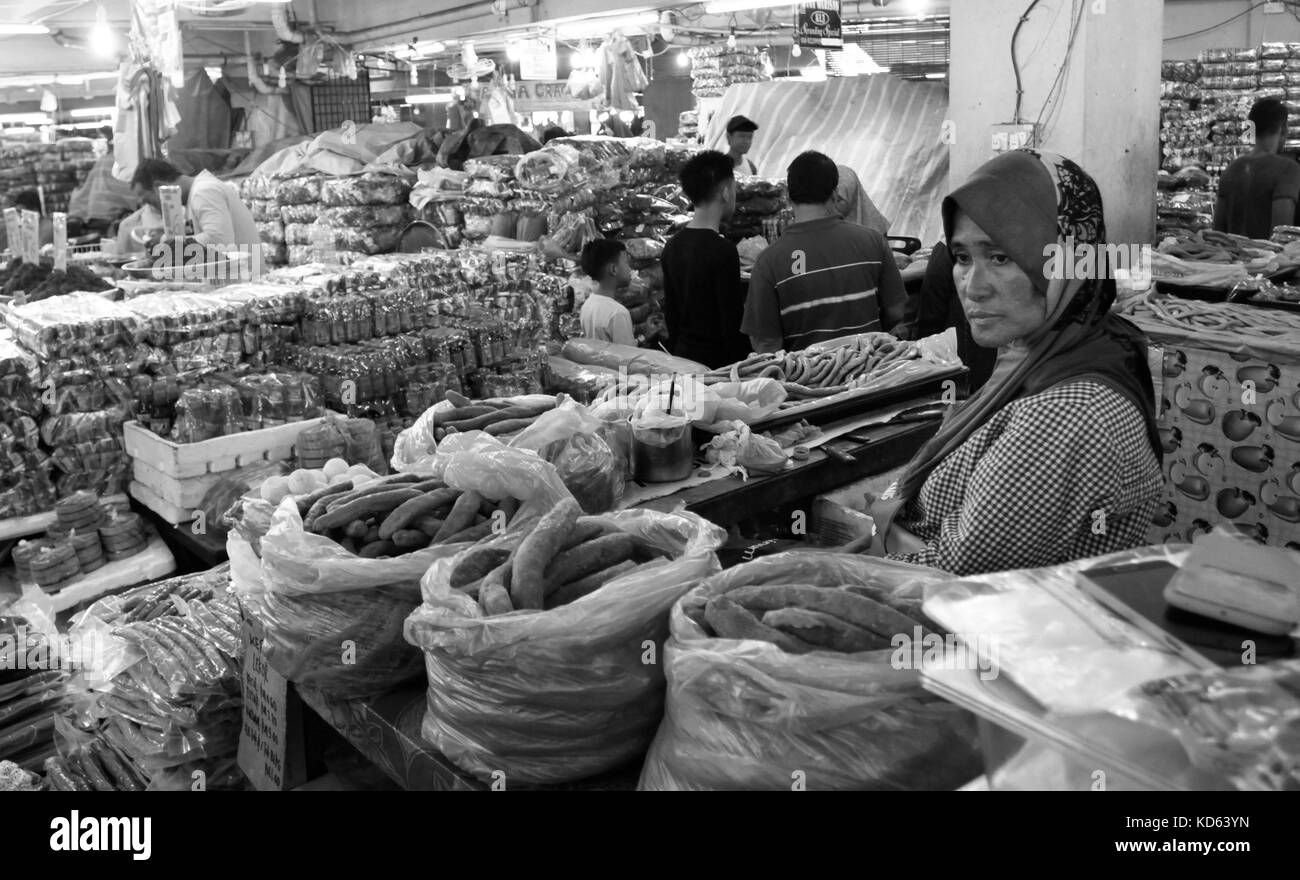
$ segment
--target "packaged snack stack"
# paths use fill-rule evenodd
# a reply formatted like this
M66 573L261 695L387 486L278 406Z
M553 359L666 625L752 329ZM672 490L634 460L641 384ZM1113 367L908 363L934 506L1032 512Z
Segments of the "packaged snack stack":
M130 408L143 355L139 352L139 318L123 305L90 293L74 293L11 308L5 318L16 342L30 353L39 364L42 411L40 430L42 447L52 460L56 495L62 498L84 488L104 495L121 493L129 463L121 444L121 427Z
M72 193L95 165L93 140L83 138L65 138L51 144L27 144L6 148L0 152L0 189L11 194L39 188L43 191L45 213L67 212Z
M459 204L464 220L464 239L471 242L480 242L493 234L513 238L517 230L518 214L513 203L518 197L515 169L521 156L491 156L466 161L465 170L470 176ZM523 204L531 212L536 213L537 203L532 199L525 199Z
M79 491L59 501L55 506L57 520L56 525L51 527L49 531L51 538L65 538L74 530L94 532L107 520L107 514L100 502L99 496L93 492Z
M689 49L694 95L698 98L713 98L723 96L730 85L737 83L769 82L770 77L766 74L762 57L757 47L739 46L733 49L723 46L703 46Z
M288 260L285 247L284 224L279 205L275 197L276 179L266 174L245 178L240 185L241 198L249 207L255 221L263 247L263 260L265 265L280 266Z
M109 517L99 528L99 534L109 561L117 561L137 554L143 551L148 543L142 522L138 514L130 512L122 513L111 511Z
M735 212L732 217L723 227L722 233L734 243L755 236L765 236L765 221L778 221L785 219L788 223L789 213L785 181L781 179L769 179L760 177L742 176L737 178L737 196Z
M408 199L411 187L410 181L394 174L374 172L354 176L322 178L320 186L320 209L312 220L303 222L298 211L292 212L299 222L286 223L285 233L290 249L290 261L296 264L294 247L306 248L312 259L331 256L337 252L354 252L367 255L392 252L411 214Z
M18 583L32 583L31 561L40 551L54 546L54 542L46 538L20 541L14 548L11 555Z
M469 176L465 172L439 168L430 173L421 172L419 182L413 187L409 200L416 209L415 214L417 218L433 225L438 239L436 246L453 251L462 244L464 223L460 205Z
M1203 49L1199 56L1202 94L1211 115L1209 138L1211 144L1207 170L1216 177L1232 161L1250 149L1245 142L1246 120L1251 106L1259 96L1260 74L1260 48L1250 49ZM1283 93L1278 97L1285 97L1283 80Z
M89 573L103 566L104 562L103 549L97 528L86 531L73 529L68 536L75 553L82 573Z
M697 141L699 137L699 126L698 111L692 110L687 111L683 111L679 114L678 139L689 141Z
M54 488L51 477L52 464L40 445L39 419L42 407L36 382L39 366L36 358L22 349L0 327L0 460L6 464L0 471L0 519L24 516L50 509L55 500Z
M32 580L45 592L56 592L79 577L82 572L74 549L71 544L63 543L41 548L29 559L28 566Z
M1212 117L1203 106L1199 64L1196 60L1184 61L1167 61L1162 64L1161 132L1163 158L1162 167L1174 173L1187 165L1206 165L1209 155L1209 133Z
M1261 87L1267 86L1271 94L1275 95L1281 78L1285 88L1285 99L1289 112L1289 128L1286 140L1291 146L1300 141L1300 43L1264 43L1261 47ZM1267 85L1265 81L1266 75L1268 79Z

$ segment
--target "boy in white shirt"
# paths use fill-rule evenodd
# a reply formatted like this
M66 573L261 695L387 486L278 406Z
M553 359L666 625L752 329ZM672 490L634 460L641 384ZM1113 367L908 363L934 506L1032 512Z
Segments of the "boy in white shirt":
M584 246L581 258L582 269L599 285L582 306L580 314L583 337L632 346L637 345L629 310L614 299L616 291L631 282L631 266L625 246L622 242L600 238Z

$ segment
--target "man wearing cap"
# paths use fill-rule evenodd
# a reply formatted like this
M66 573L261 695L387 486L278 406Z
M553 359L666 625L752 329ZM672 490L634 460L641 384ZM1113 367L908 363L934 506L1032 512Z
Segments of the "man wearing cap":
M753 134L758 128L757 124L743 115L732 116L726 126L726 131L729 148L728 153L738 174L757 175L757 170L755 164L745 156L752 147Z

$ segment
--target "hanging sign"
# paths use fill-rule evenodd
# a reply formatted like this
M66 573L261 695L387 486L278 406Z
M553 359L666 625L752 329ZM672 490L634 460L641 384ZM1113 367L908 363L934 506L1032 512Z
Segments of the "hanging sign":
M800 3L797 9L794 38L797 46L814 48L843 48L841 8L841 0L811 0L811 2Z
M531 81L520 81L515 84L513 94L516 112L523 113L546 111L584 110L596 108L595 99L581 99L573 96L566 81L553 80L541 82Z
M167 235L178 239L184 237L185 227L185 217L180 187L175 185L158 186L158 192L163 222Z
M9 252L14 257L23 258L21 222L17 208L4 208L3 214L6 233L6 239Z
M283 675L271 667L264 652L263 635L258 625L241 613L242 683L242 725L237 752L237 763L257 791L279 791L291 789L302 783L306 778L305 753L301 746L302 707L300 699Z
M67 268L68 247L67 232L67 214L63 212L56 212L52 215L53 229L54 263L54 270L66 272Z
M40 243L39 239L40 219L40 213L24 209L22 213L22 235L24 243L24 260L34 265L39 264L39 255Z
M534 81L553 81L559 79L557 54L554 38L534 38L522 40L515 47L517 53L521 80Z

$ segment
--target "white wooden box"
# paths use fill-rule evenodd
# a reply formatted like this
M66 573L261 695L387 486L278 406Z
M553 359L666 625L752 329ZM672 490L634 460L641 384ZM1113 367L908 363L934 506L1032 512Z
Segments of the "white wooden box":
M298 435L304 430L322 424L325 418L315 418L278 426L224 436L189 444L180 444L159 436L132 420L124 425L124 446L133 461L133 481L130 488L131 495L172 524L190 521L205 494L229 471L266 461L293 460Z

